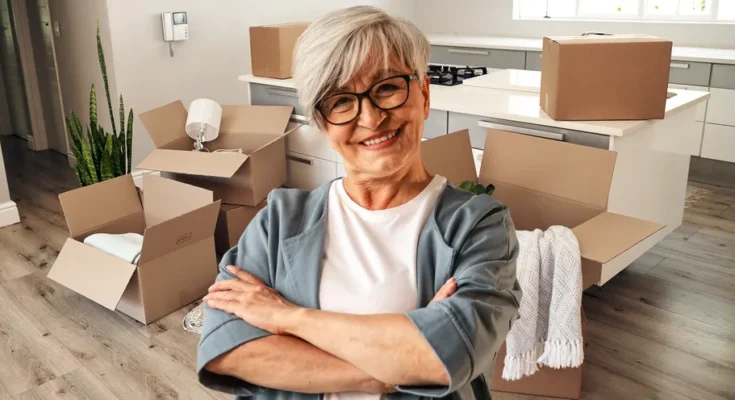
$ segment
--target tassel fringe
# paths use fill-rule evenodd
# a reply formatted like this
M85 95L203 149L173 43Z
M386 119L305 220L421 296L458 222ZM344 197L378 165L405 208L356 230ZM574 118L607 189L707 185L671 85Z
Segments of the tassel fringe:
M502 378L509 381L518 380L525 376L531 375L538 371L538 368L534 360L537 358L537 354L535 350L530 350L518 357L506 354L504 361L504 365Z
M583 343L581 339L573 341L546 341L543 354L538 359L538 363L555 369L566 368L572 368L579 367L583 362L584 354Z

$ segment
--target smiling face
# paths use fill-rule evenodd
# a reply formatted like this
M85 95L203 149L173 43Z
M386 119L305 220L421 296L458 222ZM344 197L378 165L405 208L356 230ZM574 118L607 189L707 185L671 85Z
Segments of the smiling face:
M325 129L333 147L343 158L348 175L361 180L379 180L406 173L413 168L422 168L419 149L425 120L429 114L429 79L408 79L400 77L415 73L406 68L393 65L388 69L383 69L383 63L368 63L345 86L328 94L320 106L321 113L329 114L328 120L339 123L350 118L359 104L359 114L351 121L340 125L336 125L325 121ZM344 96L339 93L361 93L369 90L369 98L366 94L359 102L355 96ZM377 107L371 102L370 97L380 106L391 110L383 110ZM405 98L405 103L398 105Z

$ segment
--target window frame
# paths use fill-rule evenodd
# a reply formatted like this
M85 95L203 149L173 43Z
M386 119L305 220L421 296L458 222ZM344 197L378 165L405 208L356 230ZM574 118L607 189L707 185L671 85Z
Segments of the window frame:
M583 0L567 0L575 3L575 16L553 17L544 16L540 17L521 16L521 3L526 0L513 0L513 19L521 20L585 21L630 22L682 23L700 23L723 24L735 24L735 16L731 19L719 18L719 5L720 1L735 1L735 0L711 0L710 7L710 14L701 16L697 15L680 15L680 9L681 1L689 1L687 0L677 0L676 15L659 15L646 13L647 6L650 0L638 0L638 14L616 15L612 13L608 14L581 14L581 4ZM610 1L608 0L594 0L597 1Z

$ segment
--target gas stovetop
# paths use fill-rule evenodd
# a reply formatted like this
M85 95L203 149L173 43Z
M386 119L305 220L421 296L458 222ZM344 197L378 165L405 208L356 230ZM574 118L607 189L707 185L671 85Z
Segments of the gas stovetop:
M486 67L477 67L434 64L429 64L429 70L427 74L430 78L430 83L445 86L452 86L461 84L463 80L482 75L486 75L488 72Z

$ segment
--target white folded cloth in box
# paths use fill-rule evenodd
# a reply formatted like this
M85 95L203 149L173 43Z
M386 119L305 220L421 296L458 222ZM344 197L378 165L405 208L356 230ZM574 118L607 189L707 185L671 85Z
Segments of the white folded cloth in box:
M504 362L502 377L506 380L517 380L533 374L538 371L538 365L544 365L555 369L579 367L584 359L581 319L582 284L581 255L578 241L572 230L561 226L551 226L548 230L518 231L519 253L517 264L517 275L523 294L519 310L520 318L515 321L506 339L507 353Z
M100 233L88 236L84 241L84 243L99 250L115 256L129 263L137 265L140 257L143 241L143 236L136 233L114 234Z

